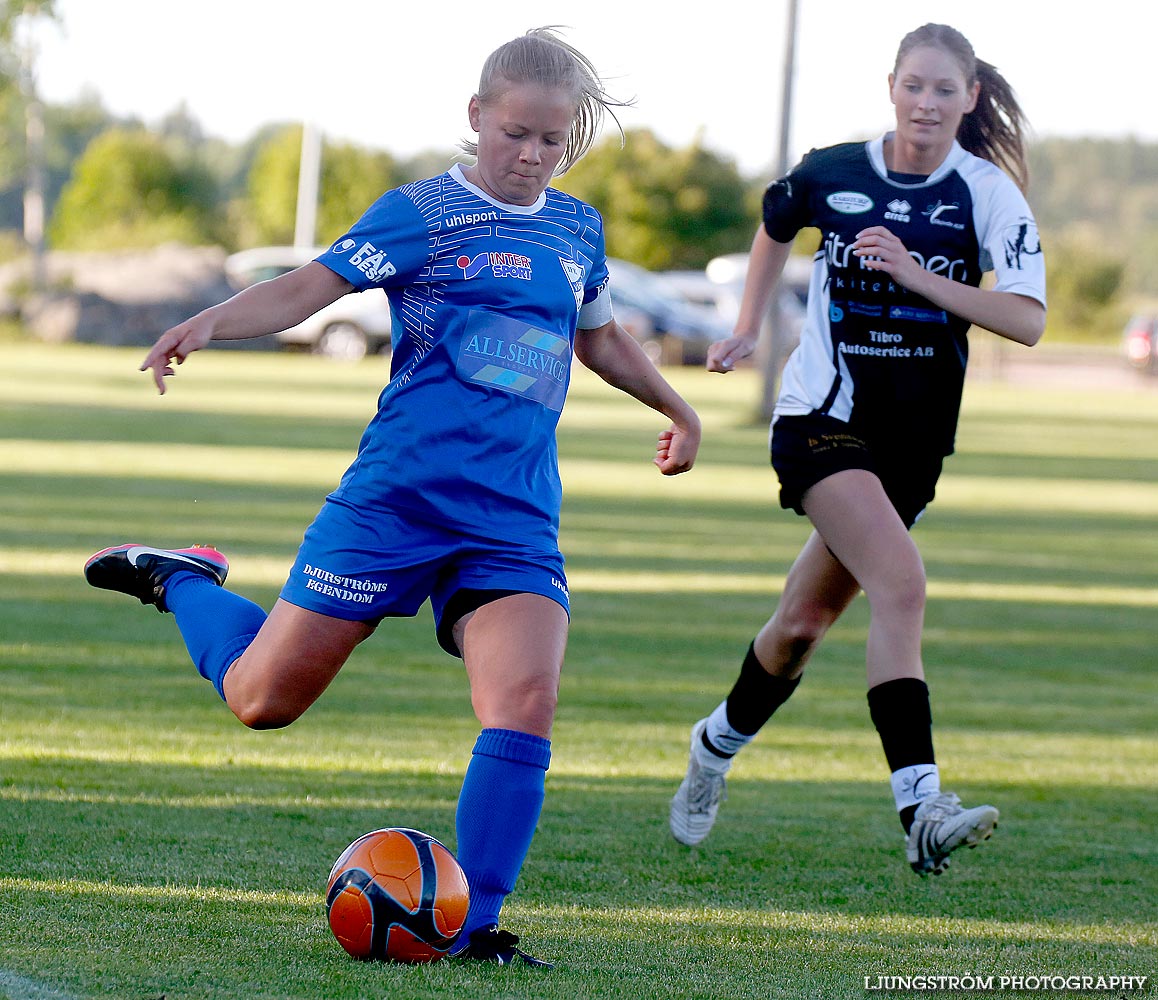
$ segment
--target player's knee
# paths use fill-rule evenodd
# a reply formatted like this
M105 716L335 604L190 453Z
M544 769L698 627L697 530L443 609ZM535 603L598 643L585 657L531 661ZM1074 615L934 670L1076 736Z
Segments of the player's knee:
M528 721L533 720L540 725L553 722L558 700L558 684L552 679L542 678L525 685L516 701L520 706L521 713Z
M874 615L882 614L898 618L921 618L924 614L926 602L926 579L923 567L919 563L906 572L894 574L870 589L865 590Z
M543 677L531 679L517 685L512 685L502 690L473 691L472 699L476 715L484 726L510 729L537 734L550 733L558 701L558 684L554 678Z
M229 708L242 724L253 730L268 730L282 728L289 725L301 716L307 706L298 704L270 691L232 691L227 694Z
M773 621L775 634L779 645L791 652L794 659L802 662L821 640L838 616L838 612L820 603L808 602L797 602L787 606L783 605L778 609Z
M249 704L238 707L231 706L236 717L248 728L254 730L269 730L281 728L287 726L298 718L300 713L296 714L270 710Z

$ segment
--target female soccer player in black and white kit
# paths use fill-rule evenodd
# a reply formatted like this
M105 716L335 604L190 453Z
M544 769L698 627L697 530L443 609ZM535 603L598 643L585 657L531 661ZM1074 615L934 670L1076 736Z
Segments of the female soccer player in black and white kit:
M967 329L973 324L1026 346L1038 342L1045 324L1044 267L1034 219L1022 193L1026 179L1022 112L1008 84L994 67L976 58L969 42L954 28L929 23L903 38L888 85L896 113L896 129L868 143L849 143L812 151L787 175L768 186L734 336L712 347L706 367L724 373L752 354L765 313L797 232L809 226L820 230L802 339L786 366L773 419L770 456L781 485L781 505L807 516L815 528L791 569L776 611L751 643L734 688L718 707L693 727L688 772L669 808L672 834L684 844L699 844L714 824L731 760L794 691L812 651L862 588L872 611L866 651L869 709L884 749L911 866L920 876L945 870L952 850L990 837L999 815L991 805L964 809L956 795L941 791L932 738L932 717L920 650L926 590L923 563L908 531L932 499L943 459L952 449L967 362ZM996 273L990 288L979 287L985 271Z

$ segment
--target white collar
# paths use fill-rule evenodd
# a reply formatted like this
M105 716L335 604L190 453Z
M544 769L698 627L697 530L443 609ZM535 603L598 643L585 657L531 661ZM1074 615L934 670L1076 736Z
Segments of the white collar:
M449 168L448 173L454 180L481 199L507 212L519 214L534 214L541 210L546 201L545 190L531 205L518 205L506 203L494 198L481 188L467 180L463 173L462 164L456 162Z
M916 184L900 185L913 187L938 182L959 166L963 159L969 155L955 139L952 146L942 163L923 181ZM883 148L886 140L895 139L895 131L890 131L866 143L866 152L875 171L884 179L897 183L890 178L884 157Z

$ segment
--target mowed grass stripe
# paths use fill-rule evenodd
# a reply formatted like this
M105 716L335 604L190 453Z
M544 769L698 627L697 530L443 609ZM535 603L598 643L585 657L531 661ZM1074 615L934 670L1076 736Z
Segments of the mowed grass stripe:
M83 559L108 543L219 544L232 560L231 586L269 606L318 503L348 464L387 372L382 358L346 367L307 357L222 351L197 354L160 399L137 369L142 351L15 345L0 371L0 655L0 953L8 985L43 985L79 999L165 996L198 1000L360 1000L367 997L492 1000L848 1000L874 974L1151 972L1157 965L1158 677L1153 670L1158 553L1158 391L1069 390L971 381L960 436L933 508L916 532L931 578L925 646L944 787L1002 810L998 835L939 879L917 880L905 864L884 761L863 697L868 604L858 600L828 635L799 691L733 767L720 824L703 847L688 851L669 837L666 806L686 767L688 729L725 695L809 528L777 505L765 426L752 419L759 375L665 370L705 417L702 458L691 475L664 480L650 464L662 419L578 368L558 434L566 492L561 531L575 607L540 831L503 919L531 950L560 963L547 977L441 963L421 969L352 963L329 934L321 904L330 863L356 835L382 825L416 825L453 844L456 795L477 732L461 663L436 648L429 614L381 624L308 714L288 729L257 734L241 728L191 666L171 618L83 583Z
M726 574L651 570L645 572L601 570L575 570L568 574L569 588L578 593L631 593L640 595L669 593L740 594L781 594L786 578L783 574L730 571ZM1011 601L1040 604L1114 605L1128 607L1158 607L1158 588L1117 587L1084 585L1026 584L931 580L928 584L928 595L932 600ZM0 550L0 573L13 576L77 578L91 552L14 548ZM285 579L293 553L287 553L287 559L247 556L230 564L230 585L280 587Z

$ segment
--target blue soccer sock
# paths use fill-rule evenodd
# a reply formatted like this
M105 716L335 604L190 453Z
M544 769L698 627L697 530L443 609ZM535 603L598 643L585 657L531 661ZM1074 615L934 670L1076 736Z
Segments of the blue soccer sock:
M456 816L457 857L467 877L470 891L469 912L460 943L464 948L472 931L497 923L504 900L514 887L533 837L545 795L545 774L550 762L550 740L513 730L486 728L478 737L460 794Z
M252 642L267 616L262 608L245 598L224 589L200 574L182 571L173 574L165 583L165 604L173 614L190 655L200 674L211 683L224 701L223 682L226 671Z

